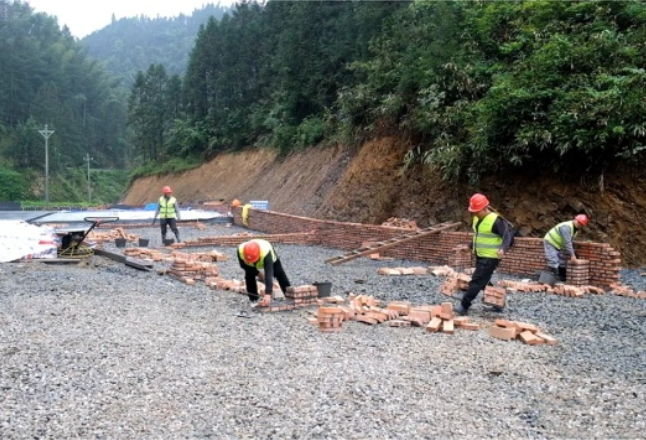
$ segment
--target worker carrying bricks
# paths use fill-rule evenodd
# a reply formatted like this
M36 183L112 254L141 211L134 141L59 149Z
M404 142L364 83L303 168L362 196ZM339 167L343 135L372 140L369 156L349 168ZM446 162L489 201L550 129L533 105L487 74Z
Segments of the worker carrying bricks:
M168 186L164 186L162 190L163 195L159 198L158 206L154 215L152 224L154 224L158 215L160 219L160 222L162 241L166 240L167 228L169 226L175 236L177 242L179 243L180 239L177 222L181 220L179 205L175 197L172 196L172 189Z
M486 288L505 253L509 250L513 239L513 231L509 223L501 216L491 208L487 197L477 192L471 197L468 209L473 215L472 223L473 235L472 242L464 248L470 248L476 257L476 266L461 302L455 309L456 313L463 316L467 314L470 307L480 291ZM499 308L494 308L495 311L503 311Z
M567 259L576 260L576 256L573 245L573 240L581 229L587 226L588 222L588 217L584 214L579 214L572 220L562 222L553 227L544 237L544 250L548 268L560 281L566 281L567 274L566 267Z
M253 306L257 305L266 306L271 302L273 290L273 279L276 278L279 284L283 294L287 292L287 288L290 287L290 282L283 268L280 260L274 248L268 241L260 239L253 239L239 245L238 250L238 258L240 266L245 272L245 282L248 296ZM264 296L261 301L256 280L259 275L264 280L265 286ZM264 273L260 274L260 270L264 270Z

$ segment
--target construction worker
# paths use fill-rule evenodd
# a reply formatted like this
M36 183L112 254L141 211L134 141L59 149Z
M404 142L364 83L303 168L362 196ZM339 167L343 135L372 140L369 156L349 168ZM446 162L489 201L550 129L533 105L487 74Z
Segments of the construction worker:
M154 215L152 224L154 225L156 219L159 214L162 242L166 239L167 229L168 225L176 237L176 242L180 242L179 232L177 226L177 221L181 221L181 217L178 203L175 197L172 196L172 189L168 186L164 186L162 190L163 195L159 198L158 206Z
M240 207L241 206L241 202L236 198L230 203L228 210L228 216L232 217L233 215L232 213L234 208Z
M500 261L511 245L513 237L513 232L507 221L490 208L488 199L482 194L477 193L471 197L468 209L473 215L472 221L473 237L472 242L464 248L471 248L476 257L476 267L461 302L454 310L457 314L462 316L466 315L473 302L481 290L485 289L490 282L492 276ZM495 312L503 309L495 307Z
M238 245L238 258L240 266L245 272L245 282L248 296L253 306L255 305L266 306L271 302L273 290L273 279L276 278L283 294L287 292L287 288L290 287L290 283L279 259L273 247L268 241L260 239L253 239ZM265 284L265 290L264 297L260 300L256 278L259 274L263 279ZM264 269L264 273L261 276L259 271Z
M573 220L562 222L553 227L544 237L544 250L548 268L550 272L561 281L566 281L566 263L567 259L576 260L576 256L574 250L573 241L580 229L587 226L589 218L584 214L578 214Z
M249 212L253 207L250 203L246 203L242 208L242 220L244 225L248 227L249 225Z

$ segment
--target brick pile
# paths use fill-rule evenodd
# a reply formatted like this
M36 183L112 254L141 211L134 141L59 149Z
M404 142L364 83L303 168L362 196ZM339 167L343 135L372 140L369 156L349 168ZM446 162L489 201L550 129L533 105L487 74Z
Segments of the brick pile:
M176 251L172 251L169 255L174 258L179 258L191 261L213 262L220 261L226 261L230 258L225 254L216 250L212 250L207 252L184 253Z
M471 278L468 274L453 272L455 273L450 274L442 285L440 291L444 295L452 297L453 296L460 291L466 291Z
M217 277L219 275L218 268L215 264L193 260L182 258L174 258L171 267L166 273L176 278L189 285L194 285L197 280L205 280L209 278Z
M506 292L505 288L501 287L490 286L486 286L483 297L483 302L484 304L496 307L505 307L506 303Z
M118 238L124 238L128 242L134 242L138 240L139 236L135 234L128 234L124 231L122 227L118 227L104 232L100 232L96 230L96 228L89 232L85 240L92 241L99 243L107 243L114 242Z
M404 268L398 267L400 268L381 268L376 272L380 275L426 275L429 273L427 268L421 267Z
M316 321L319 331L324 332L340 332L342 329L342 323L346 316L344 310L338 307L320 307L317 312L317 317Z
M172 261L171 257L167 254L161 251L153 249L147 248L133 247L131 248L127 248L123 250L124 255L135 257L135 258L148 259L159 262L164 261Z
M507 341L517 339L519 339L526 344L531 345L538 345L545 344L552 345L558 342L555 338L542 332L539 327L532 324L522 322L503 320L505 319L497 319L489 329L489 334L495 338Z
M419 229L415 221L404 218L391 217L387 221L382 223L382 226L387 227L394 227L398 228L407 229L417 230Z
M619 283L616 283L610 286L611 290L615 295L629 297L633 298L646 299L646 291L639 291L635 292L631 287L626 286Z

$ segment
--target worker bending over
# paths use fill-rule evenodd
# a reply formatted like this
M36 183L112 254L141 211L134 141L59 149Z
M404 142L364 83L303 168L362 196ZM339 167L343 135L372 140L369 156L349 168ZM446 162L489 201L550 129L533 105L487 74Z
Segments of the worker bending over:
M510 247L513 236L513 232L506 221L497 213L490 209L488 199L482 194L477 193L471 197L468 211L474 214L472 221L473 239L469 246L472 250L476 257L476 266L469 284L460 304L456 307L455 312L462 316L466 315L473 302L481 290L485 289L489 282L502 257ZM503 309L495 308L496 312Z
M286 293L290 283L280 261L273 247L268 241L260 239L253 239L239 245L238 250L238 258L240 266L245 272L245 282L248 296L253 305L267 306L271 301L273 290L273 279L276 278L283 293ZM260 300L256 278L264 268L264 275L265 290L264 297Z
M584 214L579 214L573 220L562 222L553 227L544 237L544 250L548 268L560 281L566 281L566 263L567 259L576 260L573 244L574 239L580 230L588 224L588 217Z
M175 197L171 196L172 192L171 188L168 186L164 186L162 190L163 195L160 197L157 209L154 215L152 224L154 225L156 219L159 214L162 242L166 239L167 227L170 226L170 228L174 234L177 242L180 243L180 238L177 223L181 218L178 203Z

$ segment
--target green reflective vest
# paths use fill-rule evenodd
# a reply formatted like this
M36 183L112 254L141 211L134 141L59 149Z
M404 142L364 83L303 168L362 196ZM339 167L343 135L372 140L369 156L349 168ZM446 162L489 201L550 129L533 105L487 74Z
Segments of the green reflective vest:
M159 218L175 218L176 216L175 206L177 201L175 197L171 197L167 199L163 195L159 200Z
M247 265L253 267L257 269L264 269L264 258L271 252L272 257L275 263L276 259L276 255L274 250L272 246L268 241L260 239L253 239L252 241L258 243L260 247L260 259L255 263L249 263L244 260L244 254L243 249L246 242L241 244L238 249L238 253L242 261Z
M492 232L493 227L495 222L499 215L493 212L488 214L481 220L476 216L474 216L472 226L474 234L473 239L473 251L478 257L491 258L500 258L497 253L503 242L502 237Z
M557 249L561 251L564 245L564 240L560 232L560 228L564 226L569 226L572 238L573 241L578 232L574 226L574 221L566 221L560 223L551 229L544 237L544 239Z

